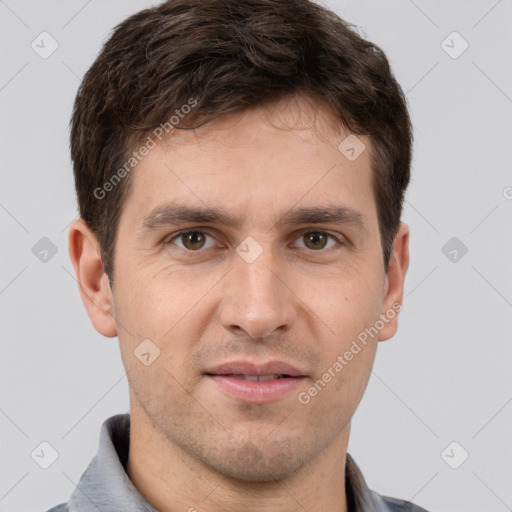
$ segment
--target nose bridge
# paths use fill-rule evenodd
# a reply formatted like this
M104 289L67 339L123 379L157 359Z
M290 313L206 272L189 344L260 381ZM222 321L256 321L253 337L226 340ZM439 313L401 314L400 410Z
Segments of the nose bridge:
M223 301L221 319L224 327L232 329L237 327L243 329L252 337L261 338L268 336L276 329L289 327L295 318L294 303L290 290L283 283L286 278L283 274L284 268L270 247L265 246L248 237L238 248L233 270L227 277L229 278L224 287Z

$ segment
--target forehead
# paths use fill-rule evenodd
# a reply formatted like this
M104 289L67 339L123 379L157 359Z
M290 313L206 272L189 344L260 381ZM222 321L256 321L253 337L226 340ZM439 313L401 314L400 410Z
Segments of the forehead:
M244 216L256 216L263 218L267 211L270 216L298 205L302 207L319 207L327 204L365 211L366 217L375 214L370 163L370 143L369 138L351 135L339 125L325 108L312 109L310 103L280 102L270 108L262 107L218 119L196 130L177 130L163 143L157 143L134 169L130 191L124 208L139 218L145 218L152 209L175 203L234 211L243 222ZM346 153L348 143L354 151ZM358 158L352 158L355 150Z

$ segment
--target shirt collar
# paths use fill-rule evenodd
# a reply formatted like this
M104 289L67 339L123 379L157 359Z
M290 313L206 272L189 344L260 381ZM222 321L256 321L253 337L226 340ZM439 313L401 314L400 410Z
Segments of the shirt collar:
M69 504L69 512L131 512L159 512L150 505L133 484L125 470L128 458L130 427L130 414L120 414L108 418L103 424L101 428L98 452L92 460L80 479L71 497Z
M130 414L118 414L107 419L102 425L100 434L99 449L80 479L72 495L68 504L70 512L103 512L159 512L150 505L133 484L125 470L128 458L130 429ZM345 477L348 508L350 512L385 512L390 510L385 503L381 496L369 489L360 470L351 456L347 453Z

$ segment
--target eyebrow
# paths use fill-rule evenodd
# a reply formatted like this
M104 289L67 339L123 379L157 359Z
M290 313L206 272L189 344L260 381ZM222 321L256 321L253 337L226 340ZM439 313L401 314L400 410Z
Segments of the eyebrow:
M182 204L168 204L157 207L143 218L139 230L140 234L155 231L162 228L183 223L206 223L222 225L238 229L243 225L243 218L221 208L193 207ZM330 223L350 226L366 231L367 227L364 214L348 207L333 205L335 206L311 207L303 207L285 211L275 219L273 227L277 227L304 224L311 224Z

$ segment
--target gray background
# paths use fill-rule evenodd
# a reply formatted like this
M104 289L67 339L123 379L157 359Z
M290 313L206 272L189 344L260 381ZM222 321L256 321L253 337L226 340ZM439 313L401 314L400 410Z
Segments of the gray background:
M409 499L435 512L512 511L512 377L510 372L512 303L512 178L510 153L512 129L512 0L449 1L405 0L331 1L326 3L384 49L408 98L416 134L413 181L408 192L404 218L411 228L411 261L399 331L395 338L381 344L368 390L355 416L349 450L363 470L370 487L384 494ZM128 411L128 387L116 340L103 338L92 327L80 300L67 251L67 227L77 214L68 149L68 125L73 100L80 81L112 27L128 15L156 2L137 0L0 1L0 73L1 159L0 218L2 237L0 276L0 303L2 318L2 348L0 362L0 511L42 511L69 498L78 479L96 451L101 423L111 415ZM60 455L48 469L42 469L30 456L43 440L49 442ZM60 47L45 60L30 47L43 30L51 34ZM31 249L45 236L51 240L58 252L42 262ZM470 46L460 56L464 41L451 33L456 30ZM461 462L464 449L470 456L457 470L450 467ZM453 236L455 245L442 249ZM453 440L459 444L444 451ZM463 256L462 242L469 251Z

